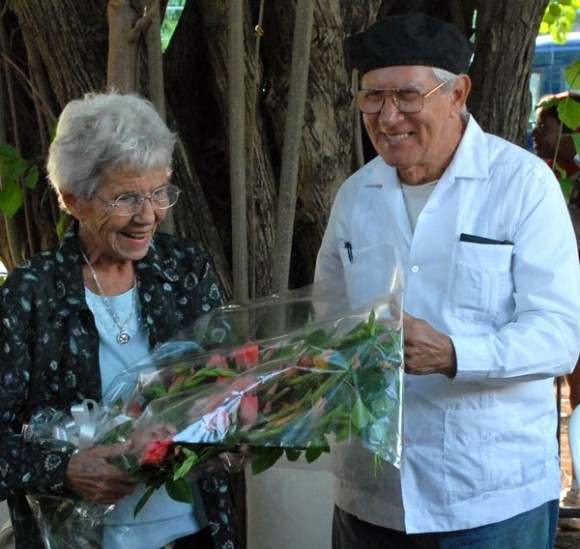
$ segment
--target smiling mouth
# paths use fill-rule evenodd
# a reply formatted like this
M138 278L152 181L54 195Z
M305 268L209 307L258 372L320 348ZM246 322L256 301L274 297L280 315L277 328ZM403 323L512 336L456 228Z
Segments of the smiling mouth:
M124 232L124 231L120 233L125 237L128 238L135 240L141 240L145 239L148 235L150 233L142 233Z
M382 134L384 139L389 143L391 144L395 144L399 143L412 136L414 134L411 132L403 132L405 133L387 134Z

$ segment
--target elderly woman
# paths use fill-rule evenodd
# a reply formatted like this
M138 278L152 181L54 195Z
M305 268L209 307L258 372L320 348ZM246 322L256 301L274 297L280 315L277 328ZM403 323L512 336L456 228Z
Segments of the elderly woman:
M62 112L48 158L48 175L62 205L75 219L74 228L64 236L58 249L41 253L10 274L1 291L0 318L2 337L0 352L0 497L9 501L17 549L43 546L25 497L28 492L72 496L104 504L118 503L107 519L103 535L103 547L156 549L176 540L175 546L202 548L215 547L232 547L227 492L223 483L214 476L199 484L198 503L193 506L171 500L164 489L159 489L136 519L131 512L143 491L126 473L111 465L110 460L128 449L122 446L96 447L76 453L70 446L27 442L20 434L22 426L38 411L50 407L68 412L71 405L85 399L98 399L116 374L142 357L157 343L168 339L177 329L218 304L221 296L208 259L199 247L155 231L179 196L179 189L169 182L174 138L149 102L137 97L112 93L93 95L69 103Z

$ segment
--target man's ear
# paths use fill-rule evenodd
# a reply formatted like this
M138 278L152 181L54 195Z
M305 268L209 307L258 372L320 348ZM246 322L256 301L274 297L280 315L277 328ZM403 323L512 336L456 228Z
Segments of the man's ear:
M60 196L63 203L69 213L79 221L84 217L84 201L72 193L63 191Z
M465 105L471 89L471 81L468 75L464 74L460 74L456 79L453 84L453 88L451 92L452 100L452 105L458 113L463 107Z

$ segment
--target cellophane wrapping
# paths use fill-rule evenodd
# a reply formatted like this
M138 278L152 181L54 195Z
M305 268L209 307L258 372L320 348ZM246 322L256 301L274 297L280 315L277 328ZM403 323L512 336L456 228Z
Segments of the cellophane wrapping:
M240 305L226 305L207 313L171 340L157 347L142 361L121 373L106 391L101 403L83 403L73 416L47 411L27 425L27 437L64 439L82 448L131 440L132 448L117 461L148 487L136 508L139 513L153 492L163 486L172 498L182 501L192 501L191 480L217 469L235 469L249 464L255 474L265 470L285 455L291 462L302 457L310 463L335 445L360 444L375 454L378 466L383 460L399 467L401 454L403 381L402 294L400 268L395 260L364 272L361 261L360 275L366 277L362 292L356 290L361 280L325 280L308 287ZM98 547L107 515L115 506L102 506L87 501L32 495L28 497L37 519L47 548Z

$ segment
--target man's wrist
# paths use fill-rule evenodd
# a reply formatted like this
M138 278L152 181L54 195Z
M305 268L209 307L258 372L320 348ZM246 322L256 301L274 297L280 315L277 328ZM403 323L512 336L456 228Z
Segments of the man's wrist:
M446 369L445 374L448 378L452 379L456 376L457 372L457 359L454 345L452 339L449 337L447 337L449 348L449 354L450 358L448 363L448 367Z

